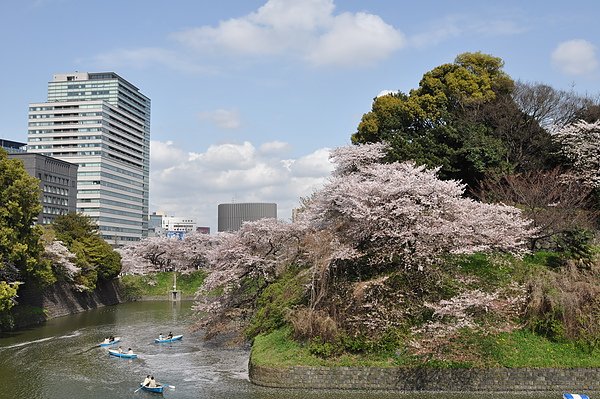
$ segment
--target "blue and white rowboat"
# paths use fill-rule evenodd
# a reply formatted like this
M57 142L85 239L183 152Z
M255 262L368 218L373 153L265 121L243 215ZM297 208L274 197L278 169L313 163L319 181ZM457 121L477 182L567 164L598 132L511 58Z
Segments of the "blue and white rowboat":
M142 390L149 391L149 392L162 393L164 389L164 385L159 386L155 387L148 387L141 384L140 385Z
M110 355L123 358L137 358L138 355L137 354L129 353L123 353L116 350L108 349L109 355Z
M114 340L107 342L109 343L105 343L103 342L98 345L102 347L110 346L115 344L121 340L121 337L115 337Z
M563 395L563 399L589 399L589 396L584 394L576 394L566 393L564 394Z
M183 335L176 335L171 338L155 339L155 343L164 343L176 341L182 339Z

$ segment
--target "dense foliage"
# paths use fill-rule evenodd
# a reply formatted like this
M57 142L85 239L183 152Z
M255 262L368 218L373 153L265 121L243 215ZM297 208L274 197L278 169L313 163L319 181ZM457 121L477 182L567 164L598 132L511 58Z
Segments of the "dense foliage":
M57 217L52 224L52 228L57 240L63 243L66 248L73 256L62 264L70 265L71 261L77 269L75 273L71 273L71 277L79 290L93 290L99 280L107 281L118 276L121 271L121 255L99 236L95 223L87 216L80 214L70 213ZM54 251L57 257L61 251Z
M557 158L557 146L547 129L548 123L566 123L585 107L590 106L590 102L567 93L556 91L544 85L515 84L502 69L504 62L499 58L480 53L465 53L458 56L454 63L441 65L424 74L418 88L406 94L400 92L375 98L371 111L365 114L352 138L353 143L389 142L391 146L388 158L395 161L414 160L419 166L440 167L440 177L458 179L477 190L481 179L499 173L517 173L548 169L556 166L560 162Z
M54 277L49 263L39 255L44 251L40 241L41 229L33 224L41 209L39 198L40 192L38 180L28 175L21 161L13 159L9 159L5 151L0 148L0 311L12 307L12 299L16 294L16 290L19 283L26 283L41 286L54 282Z

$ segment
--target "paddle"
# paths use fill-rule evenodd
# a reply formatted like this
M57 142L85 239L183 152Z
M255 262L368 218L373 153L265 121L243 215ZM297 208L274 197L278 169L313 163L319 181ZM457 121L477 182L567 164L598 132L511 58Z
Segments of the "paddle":
M142 384L139 388L134 391L134 393L135 393L142 389L143 385Z

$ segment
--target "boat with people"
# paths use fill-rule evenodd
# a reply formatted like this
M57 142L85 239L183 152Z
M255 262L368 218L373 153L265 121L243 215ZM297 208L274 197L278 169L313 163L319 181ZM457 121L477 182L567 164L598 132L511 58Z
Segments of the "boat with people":
M163 338L160 337L155 339L155 343L166 343L175 341L180 340L182 339L183 335L176 335L169 338L168 336Z
M121 352L117 350L111 349L108 350L109 355L117 357L126 358L137 358L138 356L137 354L133 353L125 352Z
M140 384L140 388L143 390L151 392L159 393L163 393L163 391L165 387L164 385L160 385L155 387L144 386L143 384Z
M102 342L99 345L99 346L104 347L113 345L121 341L121 337L113 337L113 339L112 340L106 339Z

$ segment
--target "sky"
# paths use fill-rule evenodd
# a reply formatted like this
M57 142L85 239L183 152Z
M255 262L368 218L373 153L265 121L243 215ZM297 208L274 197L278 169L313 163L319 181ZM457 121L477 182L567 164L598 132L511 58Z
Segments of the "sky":
M160 211L172 216L196 218L198 225L217 230L217 211L219 203L244 202L276 202L280 219L289 220L301 197L307 197L325 183L332 169L328 156L330 149L350 144L350 137L378 94L390 91L406 92L417 87L423 74L441 64L452 62L459 53L480 51L504 59L504 70L515 80L548 84L554 88L594 96L600 94L600 23L600 1L520 1L367 0L170 0L0 0L0 138L26 142L28 103L47 101L47 83L54 73L113 71L132 83L152 100L151 137L150 212Z

